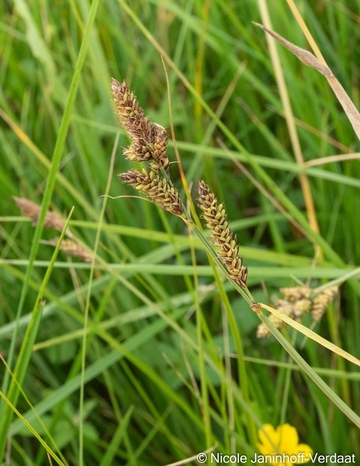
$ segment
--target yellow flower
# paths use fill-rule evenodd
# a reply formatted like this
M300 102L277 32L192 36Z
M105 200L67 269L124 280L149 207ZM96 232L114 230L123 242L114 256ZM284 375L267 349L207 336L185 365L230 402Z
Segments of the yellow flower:
M299 440L296 428L286 424L279 426L275 429L271 424L264 424L258 433L260 441L257 445L260 452L264 457L265 463L276 465L282 465L291 466L294 464L303 464L310 461L313 450L307 445L298 443Z

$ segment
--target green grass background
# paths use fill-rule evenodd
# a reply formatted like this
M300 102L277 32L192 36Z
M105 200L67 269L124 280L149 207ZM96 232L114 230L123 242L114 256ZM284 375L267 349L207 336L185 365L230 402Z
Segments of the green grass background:
M121 155L129 140L114 118L109 78L126 79L151 119L169 129L169 90L176 140L187 180L196 198L196 183L203 178L225 204L232 228L237 232L245 265L249 268L248 284L256 300L267 302L280 296L279 287L297 285L294 277L314 287L348 273L360 260L360 166L357 160L341 161L307 168L320 234L333 252L314 263L314 244L293 226L233 162L249 160L228 135L229 131L299 211L306 215L299 177L265 35L252 21L262 22L263 2L245 1L89 1L57 2L13 0L0 9L1 151L0 178L0 348L21 386L21 396L3 362L0 367L3 391L51 449L68 465L163 465L186 459L215 445L215 452L246 454L250 460L257 449L257 429L264 423L278 425L287 422L296 427L301 440L318 453L360 454L358 428L303 374L274 339L257 340L256 328L260 321L229 283L217 284L202 245L190 235L182 220L162 212L150 203L133 198L107 199L101 195L126 196L135 194L115 177L133 166ZM305 162L358 151L360 144L324 77L299 62L292 54L277 46ZM299 1L296 5L334 73L359 109L359 1ZM104 264L94 268L60 252L53 264L54 248L43 243L59 233L33 225L21 215L11 196L27 198L66 217L74 206L69 226L77 239L100 256ZM307 361L354 412L360 413L359 374L355 366L287 329L283 332ZM355 356L360 357L359 285L355 279L341 286L339 297L315 331ZM3 403L0 412L0 464L25 465L49 464L44 446ZM273 29L298 46L309 47L285 0L267 3ZM171 178L185 199L177 165L171 164ZM228 132L222 130L203 102L216 112ZM170 86L168 91L160 54L164 55ZM265 184L259 173L247 166L260 184ZM175 162L174 145L169 143L169 158ZM235 317L237 330L228 323L229 314Z

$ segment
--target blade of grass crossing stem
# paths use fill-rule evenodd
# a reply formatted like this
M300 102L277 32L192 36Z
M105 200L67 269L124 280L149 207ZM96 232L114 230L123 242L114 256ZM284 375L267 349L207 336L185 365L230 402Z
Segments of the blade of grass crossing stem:
M92 28L100 0L94 0L91 5L88 20L84 32L84 36L80 48L64 111L52 158L52 162L44 194L40 216L35 231L29 258L29 262L18 306L16 320L20 318L25 300L33 268L34 261L36 257L43 228L44 219L50 203L63 151L64 145L68 130L76 96L80 81L80 75L85 59L89 43ZM7 406L2 405L0 411L0 416L2 420L0 428L0 458L3 458L7 435L8 428L11 421L12 413ZM8 364L11 368L17 334L17 330L15 329L10 348ZM6 372L2 386L3 391L6 393L9 381L9 376ZM9 400L15 405L14 400L8 395Z

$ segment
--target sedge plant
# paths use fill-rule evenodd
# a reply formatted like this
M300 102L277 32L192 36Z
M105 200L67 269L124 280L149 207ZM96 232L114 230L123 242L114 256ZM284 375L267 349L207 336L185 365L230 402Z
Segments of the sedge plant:
M269 319L262 313L262 308L273 311L270 307L256 302L247 286L248 269L244 266L240 254L240 247L235 236L230 228L224 205L218 202L216 196L204 181L200 181L198 187L198 205L209 229L211 242L206 238L196 222L187 211L180 197L179 191L174 187L169 174L169 162L166 151L168 139L164 128L150 121L139 104L135 94L124 81L121 83L112 78L112 90L116 111L122 125L126 130L131 140L131 144L123 153L128 160L148 164L148 168L141 171L133 168L126 172L118 175L123 182L144 194L146 198L164 210L180 218L200 239L213 260L223 271L226 277L244 298L252 311L256 312L263 322L260 326L258 332L259 337L272 333L307 374L359 428L360 419L322 380L302 358L276 328L283 325L283 316L299 317L310 309L311 301L307 298L312 297L312 313L314 321L319 321L327 304L331 302L338 289L333 287L317 294L306 288L281 290L290 301L289 306L280 305L278 311ZM360 365L360 361L350 355L346 355L351 361ZM316 339L313 335L303 332ZM291 325L291 319L286 322ZM297 324L297 330L302 328Z
M350 6L301 4L304 20L309 20L334 68L333 74L306 35L319 62L297 48L287 47L322 74L302 68L285 50L278 65L271 47L270 52L276 71L283 68L294 111L292 132L288 108L283 102L280 79L276 92L262 33L250 21L263 21L267 35L274 28L301 45L288 6L297 15L293 0L272 3L270 15L266 15L266 2L151 2L33 3L31 10L25 1L15 1L2 10L1 129L2 154L1 175L1 351L8 365L3 364L0 437L0 458L10 464L47 464L46 451L59 464L113 464L154 465L196 460L197 448L227 452L295 454L304 444L330 451L356 448L358 419L357 385L358 375L344 359L356 365L359 285L353 265L357 263L357 191L360 187L353 135L324 81L340 96L357 135L357 115L336 81L335 71L348 90L352 86L356 99L356 47L356 17ZM160 231L153 207L137 201L107 203L105 217L99 207L108 176L109 156L118 127L113 124L108 88L110 76L125 76L132 88L117 82L127 90L129 121L123 121L132 141L125 154L128 160L117 159L127 194L132 188L156 206L166 232ZM155 49L171 70L169 90L180 92L174 103L178 141L188 180L203 180L191 189L203 219L202 227L178 162L184 190L177 185L176 166L169 158L175 139L168 141L163 116L159 99L164 93L163 72L154 58ZM233 171L228 175L230 162L253 177L252 185L233 186ZM303 159L297 157L294 125L306 150ZM148 112L156 101L149 120L132 93L133 89ZM197 264L205 249L212 267ZM316 211L306 182L317 191ZM74 204L75 209L66 232L64 219ZM312 267L312 243L318 255L317 267ZM254 185L262 206L252 203ZM296 227L296 235L283 223L284 217ZM270 295L267 301L260 289L263 281ZM63 232L64 239L50 234L50 228ZM101 232L101 242L92 242L94 231ZM290 285L294 276L308 281ZM174 229L189 230L191 234L175 234ZM315 289L310 278L322 280ZM49 248L57 247L53 259L49 254ZM19 217L14 200L26 218ZM220 148L211 143L216 135ZM219 333L219 309L223 319ZM187 318L195 310L197 319ZM238 228L250 228L242 235Z

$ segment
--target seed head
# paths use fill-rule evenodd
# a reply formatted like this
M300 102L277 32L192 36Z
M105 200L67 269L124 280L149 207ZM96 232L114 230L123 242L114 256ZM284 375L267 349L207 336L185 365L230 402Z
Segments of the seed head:
M203 212L202 217L206 220L206 225L211 231L210 236L214 245L221 249L216 253L229 273L229 277L241 286L246 288L247 270L242 264L242 260L239 256L239 247L237 243L237 239L229 227L225 210L223 204L219 204L215 195L204 181L200 181L198 189L198 204Z
M151 171L148 174L144 169L141 173L137 169L132 169L127 172L118 175L123 182L144 193L145 193L150 200L172 214L179 216L183 216L183 205L178 192L170 183L167 179L159 176L157 172Z
M147 142L151 141L151 137L152 127L149 118L145 116L143 109L140 106L134 93L130 89L125 81L121 83L114 79L112 79L112 91L117 112L119 116L122 125L128 133L131 139L142 139Z
M116 111L119 116L120 122L127 132L132 141L131 145L123 151L127 159L140 162L150 161L151 170L159 171L162 166L168 172L169 162L166 153L168 140L166 130L159 125L152 123L149 118L145 116L143 109L140 106L135 95L130 89L125 81L121 83L112 78L112 91L115 103Z
M21 212L32 220L34 226L36 225L40 214L41 206L33 202L26 198L19 198L13 195L13 199L14 199ZM65 221L57 212L53 211L48 211L45 216L44 225L45 228L53 228L59 231L62 231L65 225Z
M70 239L63 239L60 245L60 250L66 254L77 257L84 261L89 263L92 262L93 257L91 253L86 249L82 246L78 244L74 241ZM57 246L59 238L57 237L50 241L48 243L54 246Z
M328 288L318 294L311 300L311 295L315 292L311 288L304 286L298 286L300 287L284 288L279 289L285 298L286 299L279 299L276 304L276 309L280 312L292 318L297 321L301 321L301 318L311 310L312 320L319 323L327 307L333 300L338 291L338 286L333 286ZM286 326L286 323L272 313L268 319L273 323L275 327L280 328ZM258 327L257 334L258 338L269 336L270 332L264 324L260 324Z
M281 288L280 291L286 299L293 302L299 300L306 298L307 298L311 295L312 291L312 289L306 286L297 286L299 287L295 287Z
M327 306L331 303L338 292L338 286L333 286L326 289L321 292L313 299L311 311L312 318L314 322L319 322L326 310Z

